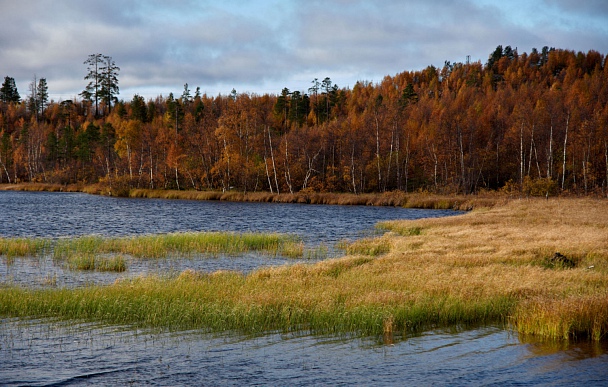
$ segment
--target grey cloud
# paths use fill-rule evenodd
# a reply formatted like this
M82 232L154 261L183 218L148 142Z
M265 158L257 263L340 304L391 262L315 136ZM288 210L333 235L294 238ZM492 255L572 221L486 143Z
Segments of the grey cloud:
M602 1L545 0L545 4L522 2L534 19L530 24L518 23L500 3L493 5L475 0L459 1L388 0L373 2L360 0L292 1L270 0L243 2L188 1L168 2L157 0L147 1L61 2L23 0L0 4L0 75L14 76L23 95L34 74L47 77L50 92L72 96L84 89L86 68L82 63L89 54L99 52L112 56L120 68L120 90L154 89L180 91L184 83L203 88L252 87L251 91L308 88L311 78L329 76L341 85L352 85L359 79L381 80L383 76L407 70L421 69L431 64L441 66L444 60L463 61L467 55L485 62L489 53L499 44L517 46L521 52L545 45L580 50L594 49L608 51L608 31L581 25L581 20L599 20L606 15L608 6ZM555 13L543 17L543 6ZM574 23L575 33L563 21Z

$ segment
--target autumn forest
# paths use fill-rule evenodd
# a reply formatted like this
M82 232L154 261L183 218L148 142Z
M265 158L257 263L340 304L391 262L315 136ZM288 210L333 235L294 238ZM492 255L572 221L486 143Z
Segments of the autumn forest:
M274 94L233 93L211 96L190 90L187 83L179 94L147 100L136 94L131 101L117 100L119 69L110 57L94 54L85 63L90 67L99 64L100 74L82 71L89 84L77 100L49 101L46 79L33 80L28 95L22 100L9 76L5 78L0 97L0 183L35 182L58 184L100 184L116 187L170 189L265 191L276 193L422 191L469 194L487 190L501 190L537 195L552 195L561 193L606 195L608 191L608 68L605 55L592 50L586 53L550 48L523 53L509 47L498 46L485 62L447 63L441 68L430 66L420 71L406 71L373 83L362 81L343 89L327 78L312 80L307 91L293 91L286 88Z

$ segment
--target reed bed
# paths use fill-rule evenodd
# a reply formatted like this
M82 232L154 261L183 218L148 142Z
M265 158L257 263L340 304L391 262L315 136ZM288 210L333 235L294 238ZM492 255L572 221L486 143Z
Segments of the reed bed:
M388 341L422 330L440 327L502 324L526 335L532 334L552 340L589 339L599 341L608 338L608 218L608 202L604 200L576 199L519 200L491 208L483 208L455 217L387 222L381 226L394 231L378 239L387 241L390 250L381 254L369 254L366 249L354 249L345 257L318 262L259 269L246 275L235 272L199 273L189 270L177 276L149 276L117 282L109 286L93 286L75 289L26 289L12 286L0 288L0 315L20 317L49 317L103 321L109 323L172 329L235 330L248 333L261 333L271 331L302 331L315 333L376 335ZM549 267L541 263L556 252L574 258L575 268ZM372 246L381 242L370 240L363 243Z
M122 255L105 257L88 254L82 254L78 255L74 254L67 259L67 266L72 270L90 271L111 272L123 272L127 270L127 265L126 260Z
M284 252L290 256L296 257L302 255L301 242L294 236L272 233L195 232L190 233L176 233L115 238L107 238L91 236L59 240L54 247L53 253L55 259L64 259L75 254L79 255L84 254L94 255L105 254L122 254L140 258L161 258L173 255L208 254L237 254L251 251L255 251L273 255L280 255Z
M473 196L455 195L437 195L425 193L406 193L402 191L368 194L337 193L301 192L290 194L280 194L265 192L243 192L231 191L227 192L207 191L186 191L166 190L132 189L128 192L130 197L141 198L181 199L190 200L214 200L248 202L266 202L312 204L343 205L390 206L412 208L469 210L474 208L487 207L503 204L508 200L507 196L490 194Z
M39 238L0 238L0 256L4 255L9 258L32 256L38 256L46 252L51 246L51 242L49 239Z
M51 253L55 260L67 262L68 269L77 270L114 271L119 272L126 270L126 256L144 259L149 258L165 258L173 256L189 256L195 254L239 254L252 251L270 255L279 255L292 258L300 258L311 253L296 236L272 233L193 232L191 233L178 233L112 238L97 236L86 236L54 240L39 238L0 238L0 256L6 256L9 260L15 257L40 256Z

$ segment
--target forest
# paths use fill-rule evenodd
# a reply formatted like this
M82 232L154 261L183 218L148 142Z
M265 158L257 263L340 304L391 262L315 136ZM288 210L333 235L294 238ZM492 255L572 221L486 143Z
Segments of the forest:
M330 192L370 193L390 191L452 193L466 194L498 190L524 193L528 195L608 194L608 68L605 55L593 50L586 53L546 47L523 54L508 46L498 46L486 62L446 63L441 69L431 65L423 70L387 75L378 83L359 81L351 88L341 88L328 78L312 80L309 90L291 92L287 87L275 94L232 93L212 96L191 91L186 83L181 94L147 100L136 94L131 101L118 100L118 68L110 57L92 54L85 64L105 65L106 73L86 75L89 84L77 100L49 101L46 79L33 80L28 96L22 101L12 79L7 76L0 92L0 183L100 184L112 187L209 190L268 191L273 193Z

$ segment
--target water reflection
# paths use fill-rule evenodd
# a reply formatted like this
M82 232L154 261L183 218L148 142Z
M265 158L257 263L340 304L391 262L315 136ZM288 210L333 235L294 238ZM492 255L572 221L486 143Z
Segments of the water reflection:
M580 344L570 344L556 352L544 349L545 344L521 342L517 337L498 327L489 327L457 332L440 330L426 333L387 345L378 344L377 339L323 337L297 334L274 334L253 338L242 337L236 334L209 335L199 331L158 333L120 327L110 327L94 324L72 324L49 321L23 322L7 319L0 324L0 364L0 378L4 385L70 385L74 384L115 385L129 384L176 385L224 385L331 385L342 384L387 385L479 385L529 384L564 385L574 382L588 381L590 385L600 385L608 382L608 356L606 350L593 356L571 357L569 353L582 351Z

